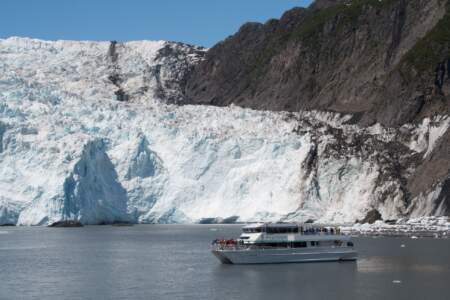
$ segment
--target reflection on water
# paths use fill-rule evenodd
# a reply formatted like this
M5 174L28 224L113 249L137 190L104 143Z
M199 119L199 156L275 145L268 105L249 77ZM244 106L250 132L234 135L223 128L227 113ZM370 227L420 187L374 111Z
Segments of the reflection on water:
M449 266L431 265L412 265L411 267L411 271L418 272L442 272L440 273L448 272L449 270Z
M415 240L398 238L355 238L355 244L359 254L359 260L354 262L314 263L269 265L222 265L209 251L210 241L217 237L232 238L240 233L240 226L189 226L169 225L165 226L143 225L130 227L97 226L74 229L30 228L12 228L9 234L0 234L0 299L216 299L259 299L263 300L286 299L450 299L450 286L447 281L450 276L450 240L424 239Z
M357 267L355 262L343 262L341 263L315 263L260 265L217 265L213 273L213 288L220 293L230 296L234 299L241 298L268 299L279 299L281 294L283 299L299 299L299 294L311 300L319 292L327 299L334 299L336 290L340 290L341 287L345 286L349 287L344 293L348 299L353 298L355 290L351 288L354 285L357 271ZM228 287L233 287L231 292Z
M358 272L369 273L395 272L403 270L403 271L420 272L439 272L443 273L449 271L449 265L419 264L415 263L409 264L404 264L401 260L397 260L392 258L382 257L371 257L369 258L362 258L358 260L357 264L357 268Z
M363 258L358 260L357 264L357 268L359 272L384 272L389 271L391 272L396 269L395 262L390 261L381 257L372 257L370 258Z

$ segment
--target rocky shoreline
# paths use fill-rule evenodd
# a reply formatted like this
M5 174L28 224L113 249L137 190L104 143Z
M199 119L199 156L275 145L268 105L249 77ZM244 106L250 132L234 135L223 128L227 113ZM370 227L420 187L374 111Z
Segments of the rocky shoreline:
M341 232L348 234L362 236L383 236L421 238L450 238L450 218L445 216L443 217L425 217L406 219L401 219L387 223L379 220L371 224L366 223L364 224L356 224L349 226L341 226Z

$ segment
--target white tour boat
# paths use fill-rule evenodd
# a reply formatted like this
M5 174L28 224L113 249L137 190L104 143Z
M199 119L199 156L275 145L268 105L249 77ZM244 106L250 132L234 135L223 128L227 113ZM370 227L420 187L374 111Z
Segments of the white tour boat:
M212 252L223 264L252 264L275 263L291 263L325 261L345 261L357 259L357 254L350 236L341 234L339 228L327 227L319 227L308 224L282 223L265 223L261 224L254 224L243 227L243 232L239 238L235 240L214 240Z

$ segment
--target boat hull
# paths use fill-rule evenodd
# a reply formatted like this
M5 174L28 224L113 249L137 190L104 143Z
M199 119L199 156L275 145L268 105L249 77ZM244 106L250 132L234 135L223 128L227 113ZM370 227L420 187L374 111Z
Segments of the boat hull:
M254 249L232 250L213 250L212 252L223 264L265 264L288 263L318 262L333 261L353 261L357 259L357 253L354 249L350 248L313 249L309 249L301 250L293 248L289 248L287 249Z

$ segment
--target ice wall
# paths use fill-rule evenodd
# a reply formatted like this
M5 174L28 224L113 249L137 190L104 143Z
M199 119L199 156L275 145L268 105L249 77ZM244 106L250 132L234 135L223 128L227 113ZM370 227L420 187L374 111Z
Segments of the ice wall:
M177 106L165 103L163 94L179 100L176 81L180 70L199 59L195 51L188 47L161 42L135 42L116 45L115 59L111 59L110 43L60 41L56 42L11 38L0 42L0 224L43 225L62 220L78 220L86 224L123 222L158 223L176 223L197 222L204 218L228 218L236 216L241 221L316 220L322 222L353 222L375 208L386 218L396 218L409 213L402 187L402 178L393 173L395 162L408 160L414 153L426 154L448 122L447 118L437 119L435 127L408 126L406 134L377 125L366 129L347 124L348 116L319 112L293 113L254 111L237 107ZM128 102L116 97L118 86L129 96ZM185 51L181 65L173 58L181 52ZM175 52L166 48L178 47ZM425 129L433 134L422 134Z

